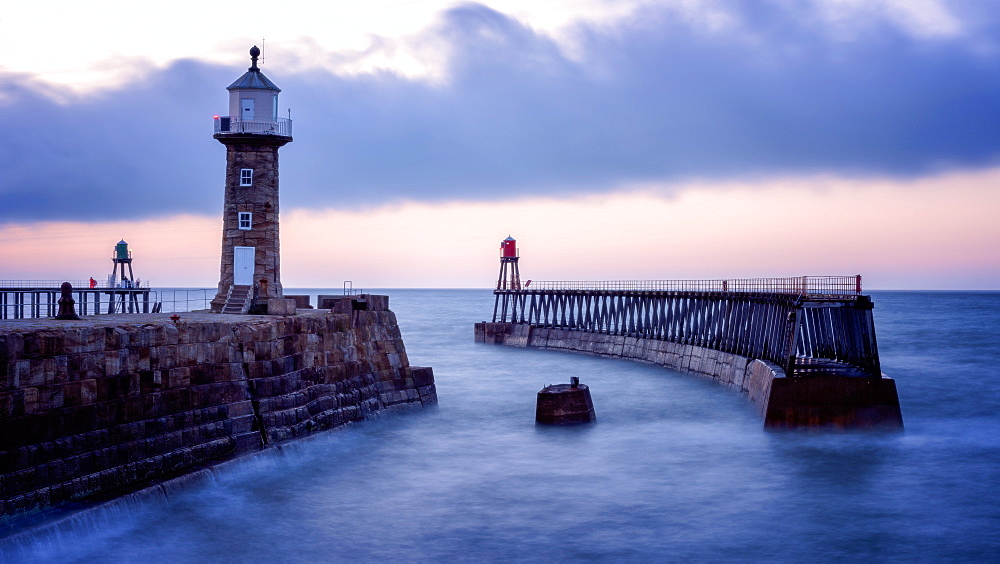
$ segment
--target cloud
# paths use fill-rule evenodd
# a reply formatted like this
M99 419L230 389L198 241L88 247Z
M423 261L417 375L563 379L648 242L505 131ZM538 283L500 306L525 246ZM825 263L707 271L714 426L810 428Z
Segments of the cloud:
M901 25L892 17L873 17L856 24L857 34L842 33L850 18L831 24L830 12L802 2L715 2L726 10L710 27L672 9L647 8L615 26L582 25L576 29L572 57L558 41L507 15L475 3L452 8L418 39L443 56L443 79L421 80L388 71L348 75L316 70L285 74L273 56L266 73L282 88L280 107L292 106L296 141L281 150L283 208L357 207L401 200L483 200L607 191L631 183L741 178L788 174L914 177L952 168L977 168L995 165L1000 155L1000 57L989 38L1000 36L997 22L967 2L942 15L942 4L930 2L938 29L927 23ZM161 70L142 69L142 79L100 96L57 101L23 77L6 77L0 96L0 116L7 130L0 142L1 223L47 219L105 220L116 217L146 217L182 212L212 214L221 207L224 151L211 137L211 114L226 109L226 87L243 68L224 68L186 59Z
M87 98L77 98L35 87L27 77L7 77L0 91L0 114L5 130L0 143L0 199L0 222L48 219L108 220L143 217L221 208L221 197L214 193L221 190L225 151L211 137L212 109L218 100L217 84L224 81L222 72L193 61L179 61L163 72L144 73L146 78L123 89Z

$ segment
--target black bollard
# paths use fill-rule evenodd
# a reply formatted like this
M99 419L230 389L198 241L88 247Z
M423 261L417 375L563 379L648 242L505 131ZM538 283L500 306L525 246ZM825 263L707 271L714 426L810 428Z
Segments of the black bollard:
M80 318L75 311L75 301L72 296L72 285L68 282L61 283L61 296L58 301L59 309L55 319L64 320L79 320Z

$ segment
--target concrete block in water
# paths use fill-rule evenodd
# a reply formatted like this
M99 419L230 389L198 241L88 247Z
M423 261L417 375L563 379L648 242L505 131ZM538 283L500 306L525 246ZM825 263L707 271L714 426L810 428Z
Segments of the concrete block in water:
M588 385L578 384L578 380L574 376L572 384L560 384L547 386L538 392L536 404L536 424L566 424L587 423L596 421L596 416Z
M836 376L808 376L793 378L773 378L765 413L765 428L772 429L814 428L902 430L903 424L899 402L894 380L887 378Z

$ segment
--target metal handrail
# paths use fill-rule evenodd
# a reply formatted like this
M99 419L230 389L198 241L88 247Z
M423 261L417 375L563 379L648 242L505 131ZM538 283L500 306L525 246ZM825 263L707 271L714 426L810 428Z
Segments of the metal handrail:
M278 118L247 120L241 120L239 116L214 116L214 134L257 134L274 135L292 137L292 120L287 118Z
M249 312L256 306L259 296L259 285L255 282L252 287L252 291L248 294L246 302L243 309L243 313L245 314Z
M98 281L93 288L91 288L89 280L0 280L0 289L34 289L32 288L45 289L50 288L59 289L64 282L68 282L73 286L74 290L79 289L142 289L150 288L150 283L147 281L141 281L138 285L134 284L130 287L120 286L109 286L106 281L102 282Z
M181 289L177 290L160 290L154 291L155 298L155 302L161 304L160 309L162 313L185 312L189 312L194 310L209 309L212 298L214 298L216 290L212 289Z
M628 280L594 281L528 281L522 284L520 291L569 290L640 291L693 291L716 292L757 292L780 293L803 295L858 295L862 294L861 275L852 276L807 276L776 278L756 278L701 280Z
M112 313L158 313L189 312L198 309L209 309L211 300L215 293L213 289L176 289L158 290L127 288L73 288L76 313L81 316L102 315ZM41 318L55 316L58 310L58 301L60 297L60 289L56 287L25 289L0 289L0 320ZM102 300L102 295L108 295Z
M364 294L364 290L359 288L354 290L352 281L344 281L344 296L359 296Z

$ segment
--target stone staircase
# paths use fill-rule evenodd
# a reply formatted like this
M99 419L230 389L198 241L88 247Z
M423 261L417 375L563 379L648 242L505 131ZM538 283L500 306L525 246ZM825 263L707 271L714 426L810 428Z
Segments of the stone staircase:
M245 314L249 310L252 293L252 286L232 286L226 300L221 313L228 314Z

